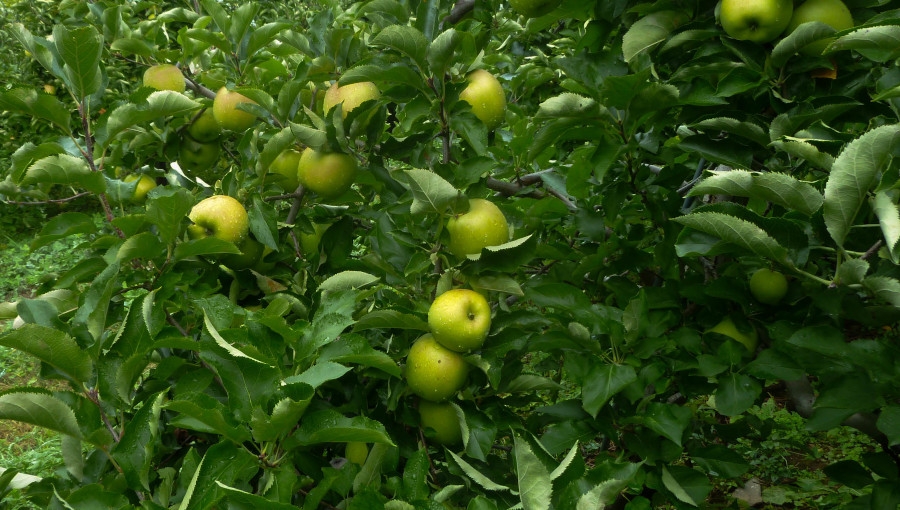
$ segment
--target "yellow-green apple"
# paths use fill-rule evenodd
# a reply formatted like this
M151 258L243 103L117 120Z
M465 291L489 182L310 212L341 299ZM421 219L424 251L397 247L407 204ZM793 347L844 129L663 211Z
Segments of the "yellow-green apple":
M847 6L840 0L808 0L794 10L793 15L785 33L790 34L803 23L815 21L822 22L838 31L846 30L854 26L852 15ZM800 53L810 56L820 56L834 38L830 37L819 40L809 44L801 49Z
M505 94L501 84L491 73L483 69L478 69L467 74L468 84L458 97L470 104L474 115L482 121L489 130L493 130L501 124L505 118L506 104Z
M316 193L323 199L335 198L348 190L355 180L358 168L357 160L349 154L320 152L310 148L306 148L301 155L298 165L298 180L307 189Z
M774 305L781 301L787 293L788 289L788 284L785 275L780 272L766 268L762 268L753 273L749 281L749 285L751 293L757 300L765 304Z
M360 82L339 86L336 81L325 93L323 101L323 109L326 114L338 104L342 104L342 115L345 119L348 113L364 102L376 99L380 97L380 92L376 85L372 82Z
M255 114L238 108L238 104L258 104L244 95L238 92L230 90L223 86L218 91L213 101L213 114L220 127L227 130L238 132L242 132L248 129L256 122L257 118Z
M357 441L346 442L345 449L345 458L350 462L360 466L364 465L368 454L368 443Z
M432 402L425 400L420 400L418 408L420 419L420 425L423 430L432 429L433 431L432 439L439 444L448 446L452 446L458 444L462 441L462 433L460 424L456 409L450 402Z
M481 294L471 289L451 289L436 297L428 310L428 322L431 333L436 341L445 347L457 352L465 352L480 348L483 344L488 334L491 324L491 309L487 299Z
M719 14L719 19L724 31L730 36L739 40L745 40L758 43L763 43L771 41L778 37L787 27L791 19L793 8L793 0L721 0Z
M212 109L206 107L201 114L194 119L187 129L188 135L195 140L202 143L210 143L217 140L221 134L221 128L216 120Z
M160 64L149 67L143 74L143 86L150 87L159 90L169 90L179 92L184 92L186 88L184 77L177 66L170 64Z
M156 187L156 180L147 175L143 174L140 175L132 174L125 177L124 182L131 182L138 181L131 199L134 202L139 203L145 201L149 191Z
M462 256L473 254L479 254L484 247L502 245L509 241L509 227L506 218L497 206L487 199L468 199L469 211L449 217L446 227L450 237L448 248L455 255Z
M557 8L561 4L561 0L509 0L509 3L513 10L525 17L530 18L542 16L551 12Z
M409 389L421 398L434 402L444 401L457 392L464 386L468 372L468 364L460 353L448 349L437 342L431 334L425 334L415 341L408 352L405 368L405 376Z
M193 207L189 214L189 218L192 223L187 229L189 236L193 239L197 239L211 236L240 245L247 236L249 231L249 216L243 205L237 200L227 195L215 195L202 200Z
M278 183L285 191L292 191L296 190L299 184L298 171L301 154L298 150L288 149L279 154L272 162L269 168L269 172L280 176Z

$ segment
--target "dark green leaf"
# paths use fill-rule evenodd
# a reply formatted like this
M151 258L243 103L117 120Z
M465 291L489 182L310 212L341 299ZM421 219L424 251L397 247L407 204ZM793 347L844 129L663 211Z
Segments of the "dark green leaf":
M582 389L582 404L585 411L595 417L600 410L609 400L613 396L637 379L637 374L634 368L628 365L619 365L602 363L595 366L585 380Z
M387 433L382 424L374 420L360 416L354 417L347 417L334 410L323 410L305 415L294 437L303 445L310 445L324 443L358 441L370 443L382 443L390 445L394 445L393 441Z
M89 354L78 345L74 339L62 331L34 324L27 324L0 337L0 345L10 347L32 355L56 369L70 378L74 383L81 384L89 382L93 374L93 364Z
M92 171L85 160L66 154L45 157L37 161L27 169L21 181L22 185L41 184L53 184L81 188L96 193L103 193L106 188L106 183L101 173Z
M551 504L552 484L548 470L533 452L527 441L516 436L514 443L514 453L520 500L524 510L548 510Z
M48 393L24 389L9 391L0 395L0 419L7 419L27 423L59 432L77 438L81 438L82 434L74 412L68 405L58 398Z
M715 393L716 405L716 409L722 414L726 416L734 416L742 413L752 406L762 391L762 387L759 382L747 375L733 373L719 378L719 385Z

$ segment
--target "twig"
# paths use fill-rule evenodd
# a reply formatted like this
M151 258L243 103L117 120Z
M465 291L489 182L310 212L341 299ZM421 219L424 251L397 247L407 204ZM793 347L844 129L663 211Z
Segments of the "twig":
M84 196L90 195L90 192L81 192L67 198L57 199L51 199L40 201L25 202L15 201L10 201L8 200L3 202L11 205L23 205L27 206L34 205L42 205L63 203L75 200Z
M441 22L441 28L448 24L454 24L458 22L474 9L476 1L474 0L458 0L450 12Z
M879 240L874 243L874 245L867 250L860 258L860 260L865 260L871 257L877 253L883 244L883 240Z

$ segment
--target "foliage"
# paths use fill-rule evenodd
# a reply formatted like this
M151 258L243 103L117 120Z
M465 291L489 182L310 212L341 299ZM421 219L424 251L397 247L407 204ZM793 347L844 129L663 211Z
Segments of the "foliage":
M900 317L898 167L897 11L878 1L853 6L858 28L840 32L823 58L797 57L795 51L828 34L813 23L768 46L730 39L716 23L714 2L566 1L548 16L525 21L498 1L380 0L280 13L261 3L61 2L58 22L41 33L16 23L6 29L61 86L59 95L42 94L27 83L0 93L0 108L37 119L54 134L30 139L13 154L2 192L9 200L38 200L52 192L95 196L106 218L100 227L85 213L69 210L47 220L32 249L75 235L87 237L85 256L39 289L55 298L21 299L14 308L24 325L0 336L0 343L39 358L43 377L60 381L62 389L15 388L0 393L0 416L60 432L65 472L30 485L25 495L39 507L193 508L524 508L689 507L704 505L715 479L741 480L751 461L727 446L743 439L763 443L773 429L746 412L776 385L785 388L810 431L855 426L878 443L868 455L837 460L824 470L832 480L858 491L849 508L892 508L899 504L900 343L886 332ZM463 436L460 448L439 448L423 430L403 374L408 347L427 330L427 310L435 296L461 286L487 294L495 312L486 344L465 358L471 367L467 384L452 400ZM223 157L200 175L173 165L187 128L224 84L256 102L241 107L261 118L251 129L222 137ZM326 201L301 187L287 195L267 168L287 148L350 153L362 168L352 189ZM234 196L248 209L252 237L270 251L252 268L231 269L221 256L242 248L215 238L187 239L188 211L210 193ZM463 257L447 253L446 220L476 198L491 198L512 227L511 242ZM499 77L509 99L505 123L490 132L459 97L469 72L480 67ZM321 93L333 82L373 81L383 94L352 109L323 111ZM776 309L751 298L746 279L759 267L773 267L791 276L787 297ZM186 75L188 94L139 87L143 67L176 61ZM161 182L137 210L122 205L135 186L122 178L137 171ZM728 315L739 330L761 332L757 351L708 330ZM344 444L353 440L373 445L363 466L343 461ZM322 235L314 251L300 249L303 234Z

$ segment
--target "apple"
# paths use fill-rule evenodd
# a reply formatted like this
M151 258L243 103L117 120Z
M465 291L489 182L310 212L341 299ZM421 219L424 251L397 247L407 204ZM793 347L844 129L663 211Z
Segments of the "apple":
M255 114L236 108L240 103L251 104L257 104L256 102L237 92L229 90L223 86L218 91L213 101L213 114L215 119L222 129L238 132L246 131L249 128L256 122L257 118Z
M561 4L561 0L509 0L510 7L519 14L528 18L538 17L549 13L556 9Z
M719 18L724 31L730 36L736 39L760 43L764 43L774 40L786 29L791 19L793 8L793 0L721 0Z
M249 217L245 208L238 200L226 195L215 195L202 200L193 207L188 216L192 223L187 229L188 234L193 240L211 236L240 245L247 236L249 231Z
M202 175L208 175L209 171L217 164L220 156L220 147L218 143L201 143L188 136L182 139L179 150L177 162L184 171L199 173Z
M216 120L212 109L206 107L201 114L194 119L187 129L188 135L196 141L203 143L210 143L217 140L221 134L221 128Z
M780 272L766 268L762 268L753 273L749 281L749 285L751 293L757 300L765 304L774 305L781 301L787 293L788 289L788 283L786 277Z
M293 149L289 149L280 153L272 162L269 167L269 172L282 177L277 181L284 190L292 192L299 186L298 171L301 153Z
M509 228L506 218L497 206L487 199L468 199L469 208L466 212L452 216L448 221L446 227L450 237L448 248L450 252L458 256L463 256L471 254L479 254L484 247L506 244L509 240Z
M170 64L161 64L152 66L145 70L143 77L143 86L150 87L159 90L169 90L183 93L186 89L184 77L177 66Z
M451 289L436 297L428 310L428 322L431 333L437 342L447 348L457 352L465 352L480 348L483 344L488 334L491 324L491 309L487 299L481 294L471 289Z
M150 190L156 187L156 180L150 177L151 176L132 174L125 177L124 182L131 182L138 181L132 196L132 201L137 203L144 202Z
M362 466L364 465L368 454L368 446L366 443L357 441L346 442L345 451L345 458L350 462Z
M501 124L505 118L506 100L504 91L499 81L490 73L482 68L467 74L468 84L458 97L471 105L473 114L483 122L489 130L493 130Z
M750 352L755 352L758 344L758 335L756 330L750 325L743 329L739 329L732 318L726 315L719 323L707 331L720 334L731 338L744 346Z
M298 165L298 180L307 189L316 193L323 199L330 199L339 196L348 190L354 182L358 168L357 160L351 155L340 153L330 153L320 152L310 148L306 148L301 155Z
M468 364L460 353L448 349L437 342L431 334L425 334L415 341L411 347L407 356L404 375L409 389L421 398L434 402L441 402L446 400L457 392L464 386L468 373Z
M234 270L241 270L255 267L261 261L264 256L266 251L266 247L248 235L238 247L241 252L240 254L227 254L221 257L221 260L224 265Z
M841 0L808 0L794 10L785 34L790 34L803 23L816 21L824 23L839 31L845 30L853 27L854 23L851 12ZM809 56L821 56L825 49L835 38L829 37L809 44L801 49L800 53Z
M323 224L313 223L314 233L308 233L301 231L299 235L299 240L302 251L308 255L311 255L318 252L321 239L325 232L331 225L330 223Z
M337 104L342 104L342 115L345 119L349 113L363 102L380 98L380 92L376 85L372 82L360 82L339 86L335 81L325 93L323 101L323 109L326 114L332 110Z
M462 440L462 431L456 409L451 403L447 402L436 403L425 400L420 400L418 408L420 419L420 425L423 430L432 429L434 432L431 438L439 444L449 446L459 444Z

